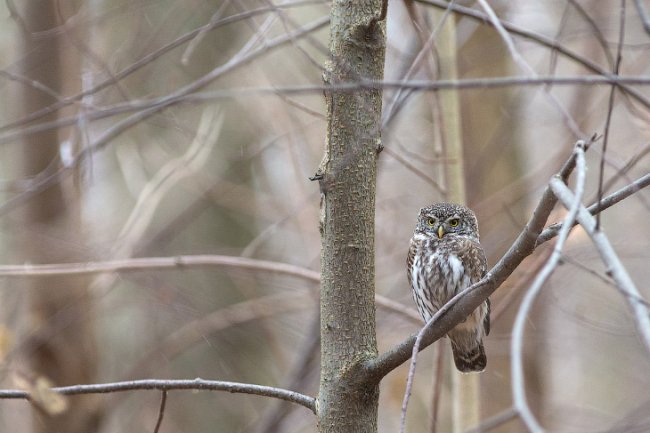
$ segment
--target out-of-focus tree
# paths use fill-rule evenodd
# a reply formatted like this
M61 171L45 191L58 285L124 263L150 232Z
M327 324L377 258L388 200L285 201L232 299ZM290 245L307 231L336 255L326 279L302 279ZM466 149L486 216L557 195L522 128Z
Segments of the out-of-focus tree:
M92 300L88 292L87 277L65 276L21 280L14 290L26 291L26 308L21 310L26 319L22 326L19 357L23 364L10 373L16 383L23 384L33 391L35 405L40 409L34 412L34 431L51 432L86 432L96 429L99 413L96 397L63 399L40 391L44 384L55 385L77 383L91 383L97 380L96 342L94 332L95 320ZM16 39L18 51L22 55L16 66L17 75L24 81L9 96L14 102L10 112L18 119L56 103L61 93L75 88L75 82L66 82L66 77L79 74L73 59L65 54L66 37L55 30L65 21L59 14L73 15L75 11L58 9L53 2L27 2L16 6L16 14L21 17ZM34 264L76 262L87 260L83 247L84 239L81 227L81 191L73 176L58 182L53 182L29 200L5 212L5 227L12 227L12 260ZM5 151L5 169L19 190L26 191L35 180L44 178L62 167L61 153L75 144L62 144L70 130L53 128L24 137ZM59 110L54 110L41 120L55 123L59 118ZM71 405L76 407L75 412L65 409Z

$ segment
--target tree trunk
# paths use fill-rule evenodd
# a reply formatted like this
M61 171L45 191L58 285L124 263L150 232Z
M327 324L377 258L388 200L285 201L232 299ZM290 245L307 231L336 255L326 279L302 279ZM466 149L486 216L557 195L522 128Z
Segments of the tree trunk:
M95 381L96 349L93 331L93 321L86 278L61 276L26 280L29 296L29 337L23 352L28 359L30 370L21 369L31 383L45 378L57 386L91 382ZM17 248L13 252L16 262L51 263L83 260L79 191L73 184L73 178L69 176L58 181L46 190L30 198L15 214ZM40 83L59 94L63 93L63 35L38 36L38 32L51 30L60 25L56 2L30 2L21 5L19 12L22 22L21 47L25 58L19 63L20 74L30 80ZM59 132L56 128L26 136L14 152L12 171L17 179L33 178L60 169ZM36 402L41 410L35 410L34 431L51 433L62 432L69 433L93 431L97 417L97 396L68 397L67 410L62 411ZM17 100L18 119L56 102L55 98L36 88L24 85ZM56 112L41 120L57 120Z
M528 218L529 206L534 205L509 194L495 195L521 177L523 170L519 144L523 139L520 127L522 123L519 96L522 90L508 87L503 89L490 89L460 92L464 149L464 159L467 205L477 213L482 245L487 246L488 264L492 266L508 247L510 240L516 237L520 229L520 224L513 224L513 220L524 222ZM481 25L473 29L471 35L457 51L459 75L458 79L513 75L511 57L499 34L490 26ZM514 317L503 316L496 321L493 310L492 332L485 342L488 356L488 371L477 378L480 383L475 414L485 418L501 411L510 404L511 398L509 393L495 392L495 389L509 389L510 367L509 351L495 350L499 344L493 336L511 333ZM504 3L495 9L500 16L507 15L512 3ZM499 432L521 431L520 424L501 426ZM491 298L493 307L499 305L501 295L497 292ZM466 32L472 29L473 24L465 22L465 27L459 30ZM474 418L465 428L474 427L479 419ZM506 209L511 218L505 218L500 215Z
M322 279L321 286L321 378L319 396L319 432L377 432L378 386L361 386L354 382L353 366L377 354L374 295L374 229L376 177L376 160L380 145L380 132L382 93L379 89L350 92L327 92L328 123L325 156L316 176L319 180L321 192ZM385 30L379 0L335 0L332 5L330 43L331 59L324 77L325 82L332 85L364 79L382 80L385 52Z
M443 126L445 133L445 155L448 161L445 165L445 175L447 190L446 200L455 203L466 204L466 191L464 165L462 119L459 96L459 92L455 91L441 92L440 97ZM446 369L451 376L452 402L452 432L457 433L464 432L471 427L477 425L480 419L479 374L462 374L457 371L451 357ZM455 17L450 17L441 32L438 43L441 79L451 80L458 79L457 62L456 29Z

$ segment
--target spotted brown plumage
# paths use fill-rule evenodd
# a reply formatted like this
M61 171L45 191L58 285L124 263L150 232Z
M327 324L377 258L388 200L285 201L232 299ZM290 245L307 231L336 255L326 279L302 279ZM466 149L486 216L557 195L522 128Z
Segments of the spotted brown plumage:
M477 219L471 210L461 205L446 203L437 203L420 210L416 227L411 241L407 259L407 274L418 309L424 320L428 321L448 300L472 284L479 281L487 271L487 260L480 244ZM460 372L479 372L485 369L487 361L482 340L483 336L488 335L490 327L490 304L488 299L465 319L448 333L456 367Z

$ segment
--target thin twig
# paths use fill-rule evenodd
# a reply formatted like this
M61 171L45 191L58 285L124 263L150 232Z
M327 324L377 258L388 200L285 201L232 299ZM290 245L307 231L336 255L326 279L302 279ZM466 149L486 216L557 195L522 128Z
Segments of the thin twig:
M158 433L164 416L166 406L167 396L168 391L164 389L161 393L161 400L158 417L155 428L153 433Z
M182 325L165 337L151 350L143 353L137 362L124 377L141 377L150 374L158 360L169 361L198 343L203 342L206 337L244 323L298 311L309 309L316 304L318 294L314 291L300 290L286 290L282 292L250 299L224 307Z
M224 122L224 114L213 107L206 107L202 114L193 140L183 155L169 161L160 168L143 187L134 206L116 239L111 252L111 257L130 257L154 218L162 201L179 182L188 177L196 176L205 164L213 149L217 144Z
M115 124L89 146L77 154L70 165L33 183L30 190L17 195L6 201L0 206L0 214L13 210L15 206L42 192L55 183L70 175L73 169L77 167L95 152L103 148L118 136L133 126L178 102L179 97L186 96L206 86L224 74L248 63L259 56L267 54L280 47L321 28L329 22L329 18L325 17L314 21L291 33L279 36L269 41L264 45L240 57L234 58L224 64L219 66L195 81L176 90L162 99L155 105L134 114Z
M636 152L621 166L610 161L606 157L605 163L610 165L616 170L614 174L605 181L602 189L604 194L607 191L620 179L630 184L631 181L628 175L629 171L647 156L650 152L650 143L645 143L639 152ZM586 201L589 202L593 202L598 200L598 191L596 191L593 199ZM650 206L646 206L648 209L650 212Z
M472 89L490 89L517 86L542 86L546 85L563 86L587 86L615 84L620 88L626 85L649 86L650 80L649 76L620 76L583 75L579 76L551 76L478 78L454 80L414 80L406 82L389 80L377 81L362 79L358 81L332 84L316 84L270 87L245 87L203 92L193 91L176 92L159 98L143 100L133 100L126 103L120 103L84 114L85 120L90 121L100 120L127 113L148 110L160 111L175 104L210 102L217 100L249 97L310 94L324 92L356 92L362 90L393 89L409 89L425 91ZM0 144L9 143L25 136L77 124L80 116L75 115L50 122L43 122L15 131L0 134ZM111 139L130 127L134 121L128 118L109 129ZM106 139L93 142L94 151L104 147ZM145 112L144 119L155 113ZM34 181L28 188L34 188L38 185ZM81 161L74 160L72 165L78 165ZM221 73L233 70L229 67Z
M40 82L18 74L4 70L0 70L0 76L4 76L13 81L18 82L44 94L58 101L62 100L63 96L58 93L54 90L44 84Z
M84 91L72 96L63 99L56 103L32 113L21 119L11 123L0 126L0 131L15 128L19 128L50 113L54 112L83 98L89 95L94 94L116 83L149 64L163 55L172 51L179 46L195 38L199 33L213 30L226 25L262 14L272 12L281 8L291 8L323 3L321 0L304 0L276 5L269 7L262 7L229 16L214 22L210 22L183 35L166 45L146 55L129 66L108 79L103 81Z
M589 236L596 247L603 261L608 267L607 273L612 277L630 305L635 318L637 330L646 349L650 352L650 316L646 307L647 303L639 291L603 231L596 229L596 220L583 205L578 212L577 220ZM573 195L569 189L562 185L555 183L551 185L558 198L565 206L573 201Z
M412 355L408 373L406 386L401 407L400 424L399 433L405 433L406 425L406 418L408 406L412 390L417 362L417 357L424 333L428 330L437 318L435 314L417 334L412 350Z
M233 256L215 255L185 255L187 256L137 258L99 262L48 264L40 265L0 265L0 277L41 277L61 275L78 275L114 272L129 272L156 269L178 269L211 266L223 266L255 271L262 271L296 277L316 283L320 281L319 273L309 269L284 263Z
M604 167L609 137L609 133L614 103L616 86L612 84L610 91L608 103L608 108L604 132L603 148L600 161L598 185L598 203L600 204L603 194ZM618 76L622 57L622 47L624 42L625 26L625 0L621 0L620 12L619 33L616 61L614 66L613 75ZM596 217L596 229L598 230L600 226L600 213Z
M603 33L598 25L595 21L588 13L580 3L576 0L568 0L571 5L585 21L591 30L598 43L603 49L603 53L607 59L608 64L613 67L615 61L612 55L609 50L608 42L603 34Z
M582 57L581 55L570 50L557 41L544 35L529 30L503 20L498 20L501 24L510 34L514 34L557 51L572 60L580 64L591 71L611 78L611 73L586 57ZM488 16L480 11L457 4L450 5L449 2L441 0L414 0L419 3L434 6L443 9L449 8L454 12L463 16L474 20L481 24L493 25ZM650 101L637 90L622 86L621 89L629 95L647 108L650 108Z
M560 262L562 250L578 213L584 191L586 172L584 158L584 143L579 143L575 150L577 169L576 192L575 197L569 207L569 212L565 218L552 253L545 265L537 275L523 299L513 325L511 347L511 377L514 408L531 433L540 433L544 431L531 411L526 399L523 366L523 337L526 322L534 301L546 281L554 271ZM565 184L562 180L553 177L551 184L555 181Z
M511 36L506 30L492 8L486 0L477 0L486 13L490 21L506 45L514 62L529 76L535 77L539 76L518 51ZM575 120L561 103L555 95L551 93L546 87L544 91L551 104L555 106L565 120L567 127L579 138L583 138L587 136L580 129Z
M152 390L169 391L173 390L222 391L233 393L241 393L275 398L295 403L305 407L316 413L316 403L315 398L289 390L274 387L244 383L210 380L197 378L193 379L167 380L163 379L147 379L119 382L77 385L51 388L52 391L63 395L101 394L140 390ZM0 399L30 399L30 392L22 390L2 389L0 393Z
M502 425L518 416L518 413L516 409L511 407L485 420L475 427L466 431L466 433L483 433L489 431Z
M650 172L630 184L609 195L601 200L600 203L596 203L586 208L591 215L596 215L644 188L650 185ZM539 236L537 242L538 246L558 235L560 227L560 223L549 225Z
M202 26L200 31L191 38L181 56L181 64L187 66L189 62L189 59L199 45L204 39L208 32L214 28L211 25L218 22L222 19L223 12L230 6L231 1L227 0L222 2L212 16L207 26Z
M153 257L97 262L51 264L34 265L30 264L20 265L0 265L0 278L31 278L64 275L79 275L118 272L132 272L159 269L187 269L201 267L225 267L283 275L302 279L317 284L321 281L319 272L302 267L278 262L234 256L214 255L186 255L173 257ZM420 317L414 309L392 300L382 295L376 294L375 299L377 305L399 314L414 323L421 323Z
M643 24L645 30L649 35L650 33L650 17L644 4L644 0L635 0L635 3L639 17Z
M432 30L424 43L407 70L401 79L404 82L408 82L419 69L425 58L430 52L439 33L450 14L450 9L447 8ZM397 89L397 91L384 110L382 124L382 128L385 128L395 117L397 113L403 106L402 102L410 95L405 95L402 99L402 91L405 89ZM453 0L449 2L450 7L454 2Z
M305 387L305 381L309 379L309 373L313 369L319 354L320 342L320 321L318 304L316 306L316 311L313 317L313 321L310 327L305 344L299 350L300 352L297 357L297 361L291 365L287 372L289 376L285 381L287 388L294 389L301 389ZM259 424L261 424L260 433L272 433L281 431L280 426L282 422L294 407L286 402L277 402L276 407L270 407L269 411Z
M399 153L390 148L386 148L382 151L384 152L395 160L418 177L426 182L436 190L442 194L446 194L446 190L437 182L426 173L422 170L421 170L413 164L406 158L402 157Z

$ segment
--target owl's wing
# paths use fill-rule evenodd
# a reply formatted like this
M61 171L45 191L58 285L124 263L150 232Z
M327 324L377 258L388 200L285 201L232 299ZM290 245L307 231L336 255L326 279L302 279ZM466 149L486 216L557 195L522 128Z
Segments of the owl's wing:
M484 252L479 243L469 239L463 239L459 244L455 252L462 262L467 272L469 272L470 280L472 284L477 282L487 273L487 260Z
M410 245L407 257L407 266L406 268L408 281L412 288L412 283L411 272L413 272L413 265L417 248L417 246L416 242L412 239L411 238Z
M461 259L466 270L470 272L470 280L472 284L478 282L487 272L487 260L483 249L479 243L465 238L464 244L460 249L459 257ZM489 336L490 328L490 313L491 307L490 300L489 297L486 301L487 307L487 312L483 323L485 334Z

